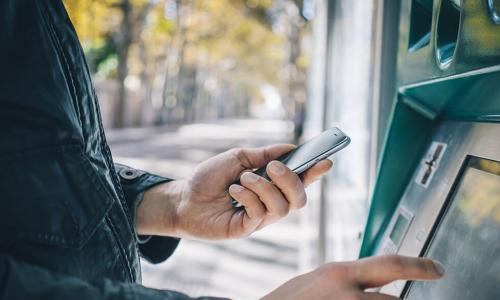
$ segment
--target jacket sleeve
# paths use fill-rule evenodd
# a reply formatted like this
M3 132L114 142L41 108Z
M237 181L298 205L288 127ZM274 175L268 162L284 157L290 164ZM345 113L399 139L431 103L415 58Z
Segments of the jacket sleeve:
M100 300L123 299L130 300L141 299L184 300L193 299L186 295L179 292L152 289L136 284L116 282L105 279L96 283L90 283L76 277L72 277L58 273L52 272L46 269L16 260L0 252L0 299L20 300L25 299L39 300L46 299L52 300L67 299L89 299ZM198 300L220 299L221 298L202 297Z
M125 200L130 210L132 216L132 220L135 225L136 213L136 209L142 200L144 192L149 188L161 183L167 182L173 180L164 177L148 173L144 171L135 169L121 164L115 163L116 172L118 173L120 180ZM171 256L181 239L171 237L153 236L142 236L138 235L139 249L142 256L151 263L159 263Z

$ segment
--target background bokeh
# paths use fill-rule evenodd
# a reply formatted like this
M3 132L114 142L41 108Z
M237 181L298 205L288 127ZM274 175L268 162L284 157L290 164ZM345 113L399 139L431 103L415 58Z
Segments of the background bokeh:
M310 30L301 14L300 1L284 0L276 1L214 0L210 1L194 0L189 1L173 0L65 0L66 5L84 48L89 66L94 76L94 82L101 101L103 117L106 126L115 128L170 124L183 124L232 117L268 117L292 119L305 100L305 74L308 64L308 40Z

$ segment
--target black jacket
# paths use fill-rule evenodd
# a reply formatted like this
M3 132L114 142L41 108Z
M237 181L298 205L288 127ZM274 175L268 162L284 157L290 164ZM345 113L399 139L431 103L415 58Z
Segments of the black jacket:
M178 243L178 239L163 237L151 237L140 243L134 229L135 209L144 189L169 179L114 164L105 138L97 100L82 49L61 0L0 0L0 164L3 170L0 175L0 299L188 299L185 295L173 292L152 290L140 286L140 254L154 263L162 261L171 255Z

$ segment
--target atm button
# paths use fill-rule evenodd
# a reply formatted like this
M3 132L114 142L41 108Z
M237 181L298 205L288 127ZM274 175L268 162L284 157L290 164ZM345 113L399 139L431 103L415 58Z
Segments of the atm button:
M420 242L424 242L425 240L425 232L424 230L420 230L417 232L416 239Z

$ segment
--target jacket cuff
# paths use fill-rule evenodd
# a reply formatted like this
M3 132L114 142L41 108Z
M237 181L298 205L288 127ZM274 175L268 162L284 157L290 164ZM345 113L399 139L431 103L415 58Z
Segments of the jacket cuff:
M135 227L136 215L136 210L143 198L144 192L148 189L158 184L170 181L172 181L172 179L148 173L144 171L135 169L121 164L115 163L116 172L118 173L123 191L125 200L130 210L133 224ZM145 259L152 263L159 263L170 257L176 248L180 240L181 239L170 237L136 235L136 236L141 254Z

